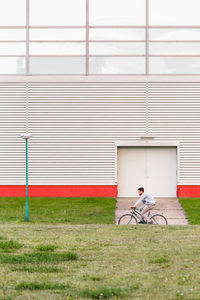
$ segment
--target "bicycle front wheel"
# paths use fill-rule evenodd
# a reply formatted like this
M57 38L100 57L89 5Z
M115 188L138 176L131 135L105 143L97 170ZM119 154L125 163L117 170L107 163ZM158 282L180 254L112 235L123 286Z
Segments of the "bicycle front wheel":
M126 215L123 215L119 218L118 225L126 225L130 224L133 225L137 224L137 220L133 215L129 214L124 214Z
M158 225L166 225L168 224L167 220L164 216L159 214L156 214L151 217L151 221L153 221L153 224Z

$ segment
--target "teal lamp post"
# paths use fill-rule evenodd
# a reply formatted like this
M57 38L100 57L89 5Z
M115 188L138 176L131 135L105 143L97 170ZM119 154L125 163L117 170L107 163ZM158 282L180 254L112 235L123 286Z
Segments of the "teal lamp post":
M28 141L31 137L31 134L20 134L21 138L25 140L26 154L26 196L25 213L25 221L28 222L29 220L29 211L28 194Z

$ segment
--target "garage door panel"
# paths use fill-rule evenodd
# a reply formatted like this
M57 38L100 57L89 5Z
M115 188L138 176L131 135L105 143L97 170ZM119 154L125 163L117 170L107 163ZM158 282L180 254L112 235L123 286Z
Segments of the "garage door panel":
M137 189L139 186L143 186L147 192L151 193L156 197L176 197L176 148L170 147L122 147L118 149L118 197L137 197Z
M152 194L156 197L176 197L176 148L168 147L149 147L147 153L147 171L148 169L147 188L148 192Z
M128 147L126 148L119 148L118 151L118 180L119 184L118 185L118 194L123 196L121 197L130 197L130 195L138 196L137 195L137 188L140 186L146 186L146 182L144 182L144 175L146 171L146 150L144 147L143 149L137 148Z

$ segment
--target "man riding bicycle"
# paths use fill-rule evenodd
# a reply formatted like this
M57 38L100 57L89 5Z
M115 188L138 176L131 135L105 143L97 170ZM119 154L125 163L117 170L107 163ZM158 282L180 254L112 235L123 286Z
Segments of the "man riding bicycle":
M152 223L147 216L143 216L146 214L155 207L156 202L155 201L153 196L144 192L144 188L143 187L139 187L141 188L138 188L138 193L140 197L138 201L133 206L129 207L132 209L136 209L137 206L141 203L143 204L140 209L140 212L144 220L142 220L138 223L144 223L142 224L148 223Z

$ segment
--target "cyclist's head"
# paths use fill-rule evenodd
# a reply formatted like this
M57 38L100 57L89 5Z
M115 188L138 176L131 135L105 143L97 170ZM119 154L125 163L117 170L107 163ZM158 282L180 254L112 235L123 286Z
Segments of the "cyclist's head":
M144 188L143 187L139 187L138 189L138 193L140 197L144 192Z

